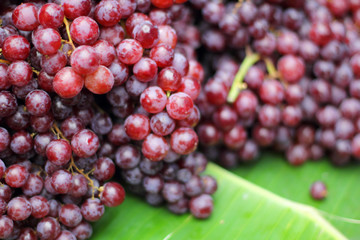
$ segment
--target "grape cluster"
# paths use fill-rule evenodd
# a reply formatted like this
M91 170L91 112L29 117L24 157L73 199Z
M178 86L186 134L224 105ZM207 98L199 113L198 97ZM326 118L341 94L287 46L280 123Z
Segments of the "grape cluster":
M199 138L193 129L200 120L200 112L194 102L199 95L204 74L202 66L195 58L195 46L185 43L177 44L178 35L173 26L177 22L183 22L184 0L104 0L100 1L84 0L54 0L47 3L43 1L28 2L11 6L1 15L0 40L1 55L0 66L0 239L88 239L92 233L90 222L98 221L104 213L105 206L112 207L120 205L125 199L125 190L113 177L118 174L128 189L145 197L147 202L157 206L165 201L169 210L177 214L182 214L189 211L197 218L207 218L213 210L213 201L211 196L217 189L216 180L210 176L200 176L208 164L205 155L196 151Z
M278 0L230 1L216 1L190 0L191 5L183 13L185 21L174 26L178 32L182 28L181 42L190 43L202 53L200 58L208 75L197 101L202 117L201 123L197 127L201 151L224 166L232 167L240 163L252 162L258 158L261 149L274 149L285 154L290 164L299 166L309 159L317 160L328 154L334 164L339 166L360 158L360 108L359 81L360 71L359 34L357 28L359 23L360 1L352 0L327 1L323 0L289 1ZM199 22L198 29L191 24Z

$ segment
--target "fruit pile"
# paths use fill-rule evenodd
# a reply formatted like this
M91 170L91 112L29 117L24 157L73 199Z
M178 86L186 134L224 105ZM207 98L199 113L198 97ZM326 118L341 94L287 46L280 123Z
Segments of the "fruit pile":
M360 72L360 45L358 27L360 23L360 0L346 0L328 1L324 0L288 1L279 0L229 1L224 2L216 1L190 0L191 4L184 13L188 12L187 17L182 24L174 25L177 32L185 28L182 41L192 43L196 47L200 46L200 58L208 78L197 100L201 115L201 122L197 127L201 151L225 167L232 167L240 163L252 162L257 159L261 149L276 150L285 154L290 164L299 166L309 159L317 160L327 155L335 165L343 165L360 158ZM194 21L200 22L198 29L191 26Z
M360 0L255 0L249 1L187 0L49 0L29 0L1 8L0 51L0 239L88 239L92 233L91 222L99 220L104 213L105 206L114 207L124 202L126 189L142 197L152 206L165 205L172 213L181 214L189 211L197 218L208 218L213 210L212 194L217 190L217 182L213 177L201 174L206 168L208 158L226 167L233 167L240 163L254 162L263 149L275 150L285 154L290 164L299 166L309 159L318 160L327 155L335 165L340 166L360 158L360 36L358 29L360 22ZM315 198L324 198L326 186L317 184L311 190L322 193Z
M0 42L1 53L0 70L0 239L88 239L92 233L91 222L98 221L104 213L105 206L112 207L120 205L125 200L125 192L119 181L129 190L144 197L149 204L158 206L164 202L170 211L179 214L189 211L197 218L207 218L213 210L213 201L211 196L217 189L216 180L210 176L200 176L208 164L205 155L196 151L199 138L193 129L200 120L200 111L194 103L200 93L203 69L194 56L188 57L188 52L195 52L195 46L185 43L177 44L178 34L171 25L183 19L183 0L104 0L100 1L84 0L55 0L48 3L41 1L29 1L11 6L1 13Z

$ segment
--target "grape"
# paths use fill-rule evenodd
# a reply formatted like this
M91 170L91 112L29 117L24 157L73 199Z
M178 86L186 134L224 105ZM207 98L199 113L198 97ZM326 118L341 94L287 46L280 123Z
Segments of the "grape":
M198 144L198 137L195 132L195 131L190 128L178 128L178 129L174 131L171 135L170 143L171 147L176 153L184 155L188 154L194 151L196 148Z
M166 104L166 109L170 117L177 120L182 120L189 116L191 112L194 105L192 100L190 96L184 93L179 92L179 93L172 94L169 98Z
M30 3L25 3L27 4L22 4L16 7L13 12L12 17L13 24L20 30L27 31L31 31L35 29L39 24L38 19L38 12L37 14L38 9L37 8L34 4Z
M84 221L83 220L80 224L75 227L71 229L71 231L75 236L78 239L88 239L92 234L92 228L90 224Z
M99 56L100 64L105 66L107 67L112 64L116 57L116 53L115 48L109 41L103 40L98 40L93 46L98 56Z
M71 65L74 71L75 71L79 74L85 75L90 74L96 71L100 65L100 61L99 56L96 51L95 48L88 46L80 46L73 51L71 55L70 62Z
M84 85L84 78L80 75L75 72L71 67L65 67L56 74L53 80L53 88L54 90L60 97L65 98L72 98L78 95L82 89Z
M18 87L22 87L26 85L31 81L32 75L32 70L30 64L24 61L16 61L12 63L11 63L8 68L8 76L9 82L13 85Z
M194 197L190 200L189 205L190 210L193 215L198 218L207 218L211 213L213 209L213 201L210 195L206 194L201 194L200 196Z
M88 221L95 222L93 221L98 221L102 216L103 215L105 210L104 206L98 198L94 198L96 199L86 199L84 203L82 204L81 209L82 216Z
M107 68L103 66L99 66L93 73L86 75L85 80L85 87L90 91L93 93L98 94L104 94L110 91L112 88L114 84L114 77L110 70Z
M150 160L155 161L159 161L163 159L167 154L170 147L164 137L158 136L154 134L149 134L144 140L142 146L142 154L147 158Z
M117 166L118 166L123 169L130 169L135 167L139 164L140 160L140 154L138 150L133 146L131 145L123 145L117 149L115 156L116 157L115 159Z
M84 129L76 133L72 138L71 143L72 149L75 154L80 157L89 157L96 153L99 147L99 140L96 134L90 130Z
M64 14L64 9L60 6L54 3L47 3L42 6L39 11L38 19L40 24L45 27L50 28L57 28L61 26L63 22Z
M12 187L17 188L24 186L29 176L29 173L27 169L23 166L18 164L14 164L7 168L5 174L5 180L6 184Z
M46 74L53 75L54 75L63 68L64 68L67 63L67 59L66 55L62 52L61 51L57 51L55 54L48 56L42 56L41 59L40 64L43 72L46 72ZM43 89L47 91L47 88L45 88ZM39 85L41 85L40 82Z
M61 139L51 141L48 145L47 143L46 152L46 156L50 162L56 165L64 166L64 165L68 163L71 157L71 147L69 143L65 140Z
M101 1L95 8L95 13L94 11L95 19L96 21L102 25L107 27L112 26L116 24L120 21L121 17L121 8L119 2L115 1L111 0L113 1Z
M30 198L29 202L30 202L32 209L31 215L36 218L42 218L48 215L50 208L48 201L44 197L40 196L35 196L31 198Z
M3 49L2 53L7 60L12 61L20 60L24 60L29 56L30 52L30 44L27 40L27 39L22 36L18 35L14 35L7 37L4 42L3 45L2 49Z
M62 206L59 212L59 221L63 224L68 227L74 227L78 225L81 221L82 220L82 216L81 211L79 207L73 204L66 204Z
M64 13L66 17L72 20L80 16L86 16L90 13L91 9L91 1L89 0L73 0L75 1L68 0L64 0Z
M101 195L100 199L101 201L105 206L112 207L120 205L124 200L125 196L125 192L121 185L115 182L109 182L104 185L104 189Z
M9 237L12 233L14 225L13 221L7 216L6 215L2 215L0 218L0 237L5 239Z
M7 206L7 214L12 220L17 221L21 221L26 219L31 215L32 211L32 206L30 202L26 199L22 197L18 197L11 199Z
M51 28L47 28L43 29L40 29L35 32L34 31L33 43L35 47L41 54L46 55L50 55L54 54L60 49L61 43L61 37L59 33L55 30Z
M116 51L118 58L122 63L129 64L134 64L138 62L141 58L143 53L143 49L140 43L137 41L133 39L126 39L122 41L121 41L119 45L116 47Z
M327 189L324 183L320 181L316 181L311 185L310 192L311 196L316 200L321 200L325 198L327 194Z
M231 21L224 28L232 28L225 37L220 30L207 29L205 35L193 24L190 6L181 5L186 1L112 0L93 2L89 0L55 0L48 3L26 3L14 5L2 14L2 26L0 30L0 44L4 58L0 64L0 117L3 124L0 129L0 170L3 183L0 187L0 214L6 214L0 220L7 229L0 229L0 238L13 239L89 239L93 233L89 222L98 222L105 212L105 207L119 206L125 199L125 190L117 181L111 181L117 171L129 191L145 196L148 203L158 205L165 202L168 209L179 215L189 210L190 197L203 193L203 181L198 174L205 170L207 161L204 155L195 152L199 141L194 129L200 120L202 106L196 106L207 70L197 58L195 50L202 45L215 50L226 49L225 41L241 26ZM214 79L223 86L222 99L224 103L233 78L239 66L235 61L222 58L217 63L227 65ZM258 37L268 30L269 25L261 18L252 26L253 30L246 38ZM221 9L211 9L220 20L225 11L225 3L211 5ZM229 131L240 119L236 110L232 110ZM216 182L211 177L206 192L212 194L216 189ZM331 50L339 45L333 44L322 55L331 61ZM219 125L218 142L223 135L224 128ZM220 116L218 125L227 121L227 116ZM342 83L343 70L339 69L338 77ZM235 11L232 16L238 20L238 15ZM214 108L209 105L209 116ZM343 153L340 145L337 152Z
M55 218L51 217L45 217L38 223L36 229L37 233L41 240L42 239L48 239L53 237L53 236L57 237L60 233L61 232L59 223Z
M147 112L152 113L158 113L162 111L165 107L167 103L167 100L166 95L162 89L160 87L156 86L152 86L145 89L142 93L140 97L140 102L142 106Z
M158 67L166 67L171 65L174 58L174 50L169 46L165 44L159 44L157 45L151 49L150 54L150 58L155 61Z
M25 104L28 112L32 115L37 116L41 116L45 114L50 110L51 106L51 99L49 95L45 91L41 90L35 90L26 95Z
M70 27L70 34L74 42L75 42L80 45L91 45L96 42L98 38L100 33L98 24L91 18L86 16L82 16L75 18ZM66 10L66 5L64 4L65 11L65 15L67 15ZM82 0L77 0L80 1Z
M142 82L148 82L152 80L156 77L158 69L155 61L149 58L143 57L133 66L133 73L136 78L137 79Z
M101 181L105 181L111 179L115 173L115 165L114 163L110 158L106 157L102 157L98 159L95 165L94 175L97 179Z
M51 186L55 192L59 193L60 194L65 194L69 192L71 190L72 186L72 176L68 171L62 170L56 170L51 177Z

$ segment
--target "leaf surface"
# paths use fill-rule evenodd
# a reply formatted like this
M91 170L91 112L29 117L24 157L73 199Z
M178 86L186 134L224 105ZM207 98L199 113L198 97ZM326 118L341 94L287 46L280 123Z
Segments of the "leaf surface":
M155 208L148 205L139 198L129 195L123 204L116 208L108 209L102 219L94 225L94 231L93 240L114 239L212 239L307 239L346 239L340 232L321 216L317 212L314 208L287 200L253 184L210 162L206 173L212 175L217 178L219 187L214 197L215 208L211 217L206 220L197 220L189 214L178 216L172 214L163 207Z
M322 215L326 218L340 231L350 239L360 239L360 221L350 219L360 219L360 167L356 164L343 167L336 167L327 161L323 160L318 162L308 162L303 165L296 167L289 165L282 156L275 154L265 153L258 162L252 165L245 166L241 166L231 171L232 172L280 196L295 201L315 207L325 212ZM309 190L312 183L318 180L323 181L327 186L328 194L327 198L322 201L318 201L311 198Z

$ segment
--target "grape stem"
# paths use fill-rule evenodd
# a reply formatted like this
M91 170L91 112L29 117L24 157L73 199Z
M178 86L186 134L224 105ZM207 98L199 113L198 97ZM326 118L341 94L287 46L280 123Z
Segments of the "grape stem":
M265 58L264 60L268 74L269 78L276 79L278 79L283 85L283 86L287 87L287 83L282 79L280 74L276 69L274 65L272 60L269 58Z
M130 37L126 30L126 25L124 20L122 20L121 19L120 24L122 27L125 33L124 39L126 39Z
M234 9L233 10L234 15L235 14L237 10L241 7L244 1L245 0L238 0L238 1L235 5Z
M265 58L264 61L270 78L279 78L279 74L276 69L271 59L269 58Z
M65 25L67 34L69 40L67 41L66 42L70 44L72 46L73 50L75 50L75 46L72 40L70 33L70 26L69 22L66 18L65 16L63 20L63 21Z
M71 156L70 163L68 169L68 171L72 172L73 174L74 170L85 177L88 181L88 185L91 187L92 191L92 199L94 199L95 191L96 190L100 191L99 192L103 191L103 188L101 187L97 187L94 185L94 181L88 176L93 173L95 169L92 169L88 172L86 173L85 174L83 169L79 169L76 165L73 156ZM63 139L69 142L69 141L63 134L55 122L52 129L50 130L56 135L58 139Z
M32 71L37 75L39 75L40 72L36 70L33 68L32 67Z
M92 105L97 111L103 114L106 112L99 106L94 102L93 101Z
M235 101L239 94L241 90L246 88L246 84L244 83L243 82L245 76L250 67L260 60L260 55L255 53L248 53L241 64L239 69L235 77L228 95L227 100L229 103L233 103Z
M1 59L0 58L0 63L4 63L9 65L10 63L11 65L11 62L7 60Z

